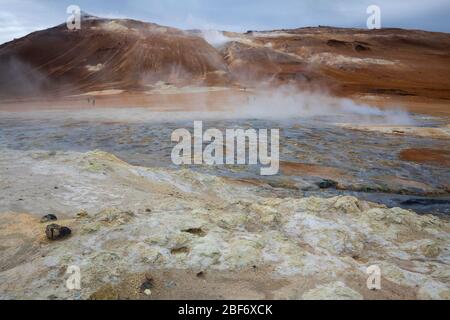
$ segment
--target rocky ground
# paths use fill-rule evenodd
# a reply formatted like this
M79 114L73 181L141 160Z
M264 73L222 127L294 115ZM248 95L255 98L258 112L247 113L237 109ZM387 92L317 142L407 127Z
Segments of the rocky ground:
M274 299L450 299L450 225L446 220L430 215L418 215L413 212L362 201L352 197L316 198L285 198L269 197L259 192L258 185L197 173L187 169L175 170L132 166L105 152L95 151L87 153L15 151L4 149L0 156L0 209L0 298L38 299L100 299L227 298ZM45 235L46 225L55 223L72 228L71 237L56 241L49 241ZM377 264L382 270L381 290L368 291L366 267ZM67 290L67 268L73 264L81 268L81 290ZM40 218L47 214L57 214L58 220L41 224Z

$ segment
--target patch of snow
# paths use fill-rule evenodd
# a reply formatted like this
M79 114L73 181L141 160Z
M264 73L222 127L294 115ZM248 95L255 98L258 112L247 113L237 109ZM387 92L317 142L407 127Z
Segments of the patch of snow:
M130 31L130 28L127 27L122 24L121 24L116 21L108 21L110 22L103 23L100 27L100 29L107 31L116 32L126 32Z
M103 70L104 65L99 63L99 64L92 66L94 65L87 65L86 68L88 71L93 72L97 72L101 70L102 68Z
M393 61L383 59L367 58L361 58L339 55L328 53L321 53L313 55L309 58L309 62L315 64L323 64L334 67L347 66L379 65L393 65L397 64Z

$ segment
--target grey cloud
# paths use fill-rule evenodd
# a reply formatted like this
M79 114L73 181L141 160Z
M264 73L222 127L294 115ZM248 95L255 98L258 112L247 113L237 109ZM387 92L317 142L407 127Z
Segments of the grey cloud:
M84 11L99 15L106 13L110 16L127 17L182 28L195 28L206 27L239 31L254 29L273 29L323 25L346 27L364 27L367 18L366 9L368 5L375 4L381 6L383 27L398 27L450 32L450 1L446 0L342 0L185 0L130 0L126 1L112 0L42 0L38 1L24 0L0 0L1 12L9 15L0 16L0 43L40 28L62 23L67 17L65 10L68 5L78 4Z

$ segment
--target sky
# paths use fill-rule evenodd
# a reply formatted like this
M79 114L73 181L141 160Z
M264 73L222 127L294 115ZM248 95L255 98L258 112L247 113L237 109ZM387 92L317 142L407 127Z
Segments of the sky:
M368 15L365 11L369 5L378 5L381 10L381 19L382 27L395 27L435 31L450 32L450 0L257 0L94 0L0 0L0 44L26 35L34 31L45 29L65 22L68 16L66 10L69 5L77 5L85 12L104 17L130 18L185 29L211 29L232 31L267 30L324 25L342 27L358 27L365 28Z

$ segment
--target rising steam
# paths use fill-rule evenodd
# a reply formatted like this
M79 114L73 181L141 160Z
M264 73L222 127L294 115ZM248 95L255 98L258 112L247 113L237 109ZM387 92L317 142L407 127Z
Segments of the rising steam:
M208 43L214 47L220 47L233 40L232 38L225 36L223 32L215 30L202 30L202 36Z
M276 89L252 90L236 96L230 91L229 98L221 108L211 108L208 98L202 99L193 97L187 101L179 100L179 105L165 111L160 109L157 112L148 108L132 108L124 103L124 108L101 108L84 110L44 111L22 115L40 118L62 117L82 121L117 121L119 118L121 122L168 122L192 120L258 119L267 120L286 120L293 121L312 118L321 118L333 123L367 124L412 125L416 122L409 113L400 109L383 110L372 106L358 104L349 99L335 98L322 93L305 92L289 86L285 86ZM187 93L189 88L195 91L196 87L185 87L182 92ZM176 90L175 86L172 90Z
M384 110L371 106L356 103L350 99L339 98L329 96L323 93L299 91L297 88L290 86L283 86L276 89L270 90L260 90L256 95L249 96L247 104L235 109L233 112L241 117L254 117L268 119L286 119L312 117L326 117L331 118L335 117L337 122L342 121L343 117L346 122L372 124L377 123L403 125L413 125L414 121L410 114L400 108L392 108L388 110Z

